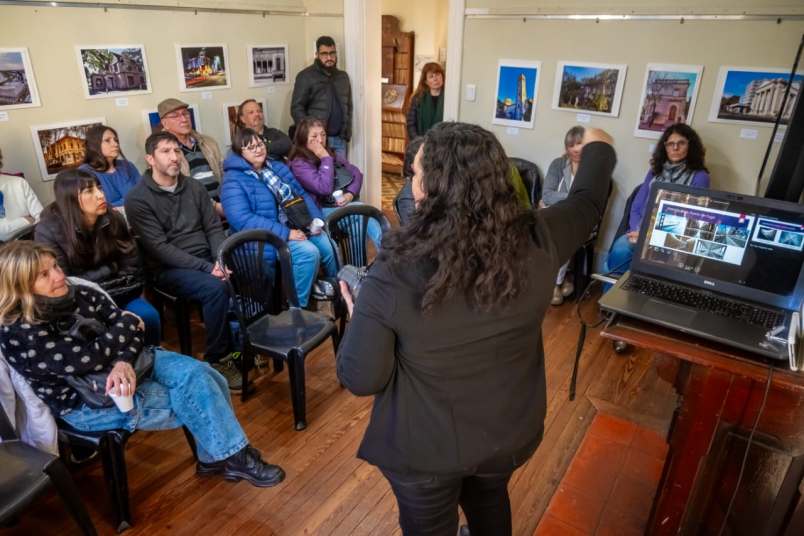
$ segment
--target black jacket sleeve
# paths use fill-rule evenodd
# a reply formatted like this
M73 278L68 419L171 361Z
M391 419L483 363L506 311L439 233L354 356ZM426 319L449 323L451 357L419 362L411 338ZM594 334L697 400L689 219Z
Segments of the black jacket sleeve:
M48 216L36 226L34 235L35 241L48 246L55 252L57 263L67 275L79 277L86 280L97 282L107 279L115 272L115 267L110 264L105 264L89 269L85 269L74 266L69 263L66 252L63 246L65 239L57 221L52 216Z
M406 115L406 119L408 138L408 142L419 136L418 131L418 109L420 105L420 98L415 97L411 99L408 111Z
M581 161L570 192L566 199L539 211L539 216L547 228L556 248L559 263L563 264L588 238L595 226L599 224L606 208L613 170L616 163L616 153L608 143L594 142L583 148Z
M294 85L291 101L290 112L295 124L298 125L307 115L307 105L311 97L312 86L308 80L309 76L306 70L302 70L297 76Z
M285 161L292 147L292 141L286 134L279 130L274 128L266 127L263 132L263 136L266 142L269 157L278 160Z
M225 239L222 222L215 210L213 203L210 203L208 194L203 186L199 183L193 182L194 194L197 198L197 204L200 208L201 212L202 223L209 245L211 254L214 260L219 253L220 247Z

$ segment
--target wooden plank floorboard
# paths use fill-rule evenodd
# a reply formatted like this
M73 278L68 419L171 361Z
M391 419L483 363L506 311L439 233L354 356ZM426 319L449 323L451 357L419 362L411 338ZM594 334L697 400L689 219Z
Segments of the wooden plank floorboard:
M378 470L355 457L370 415L371 399L354 397L338 385L331 343L325 343L306 359L308 429L300 433L294 430L286 366L280 374L267 367L255 376L256 391L244 405L233 395L234 409L252 443L262 451L266 460L283 465L288 479L276 488L259 489L242 482L235 484L216 478L197 478L194 463L182 431L140 432L131 437L126 453L134 526L126 535L181 535L196 536L329 534L338 535L399 535L397 503L386 480ZM600 337L597 328L589 331L580 365L576 401L568 401L568 391L579 327L572 304L550 309L543 324L548 403L543 442L531 460L515 473L509 485L516 535L532 535L596 411L595 404L649 421L660 429L669 419L676 402L672 388L650 355L635 350L624 356L613 354L610 342ZM0 530L2 536L78 533L56 495L50 494L37 499L15 527ZM101 535L113 534L110 505L99 462L72 471L80 491ZM203 345L203 329L197 318L193 321L195 354ZM166 346L176 348L175 330L166 329ZM594 319L594 309L584 309L584 318Z

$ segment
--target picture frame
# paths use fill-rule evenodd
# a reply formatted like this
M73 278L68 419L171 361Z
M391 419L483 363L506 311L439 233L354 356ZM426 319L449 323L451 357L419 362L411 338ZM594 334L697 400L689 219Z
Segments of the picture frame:
M212 44L175 44L179 81L179 92L207 91L231 88L231 77L227 45L220 43Z
M499 59L497 67L495 98L495 104L492 116L492 124L512 127L533 129L535 121L535 108L538 97L538 84L541 67L541 62L537 61L513 59Z
M703 65L689 65L649 63L646 68L634 133L636 137L659 139L666 128L673 124L680 123L691 124L697 102L703 70Z
M222 105L222 110L225 128L224 137L224 146L231 147L233 137L237 127L237 110L240 104L240 103L229 102ZM260 106L266 116L268 108L267 103L267 99L263 98L255 98L256 101Z
M162 131L161 121L157 109L146 109L142 111L143 124L145 129L146 136ZM197 131L201 131L201 121L199 109L197 104L189 104L188 108L190 111L192 128Z
M390 84L384 83L382 86L382 108L395 111L403 111L407 98L407 86L405 85Z
M96 117L42 125L35 125L30 127L37 160L43 181L53 180L58 173L67 169L74 169L82 164L85 156L86 132L92 126L105 124L105 117Z
M627 70L627 65L621 64L596 63L573 61L557 61L555 85L553 95L552 108L557 110L611 117L618 117L622 98Z
M116 45L76 45L75 50L85 98L92 99L148 94L152 92L148 69L147 58L144 45L138 44L118 44Z
M0 111L36 107L41 107L36 81L29 54L28 49L24 47L5 47L0 49Z
M247 45L247 58L249 69L249 87L260 87L278 84L285 84L289 82L288 61L288 44L267 45Z
M728 123L758 126L773 126L789 79L790 69L776 68L721 66L718 74L708 120L715 123ZM793 81L793 89L785 105L786 110L783 114L782 125L786 125L789 121L796 101L796 93L804 89L804 75L796 74Z

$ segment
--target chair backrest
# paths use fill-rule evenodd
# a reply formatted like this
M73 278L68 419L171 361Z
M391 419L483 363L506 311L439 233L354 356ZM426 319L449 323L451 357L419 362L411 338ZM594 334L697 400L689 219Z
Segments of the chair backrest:
M542 177L538 166L532 162L521 158L513 157L509 157L509 162L515 166L519 172L528 191L530 196L532 207L537 208L542 196Z
M220 249L219 258L222 265L230 271L227 282L237 305L236 313L243 328L275 310L275 293L280 292L280 287L274 283L273 265L265 259L265 247L272 247L277 250L280 263L281 288L292 307L298 307L299 303L293 279L290 253L285 241L267 230L247 230L236 233L225 239Z
M627 199L626 202L623 215L617 230L613 239L615 241L621 236L625 234L628 231L628 227L631 209L635 198L642 185L641 183L636 186Z
M339 267L348 264L360 267L368 265L367 244L367 232L369 220L374 219L379 223L383 235L390 230L390 223L383 213L378 209L370 205L362 204L349 204L334 211L326 217L325 228L327 233L337 246L337 256Z
M0 404L0 440L5 441L12 441L18 439L17 435L13 426L2 404Z

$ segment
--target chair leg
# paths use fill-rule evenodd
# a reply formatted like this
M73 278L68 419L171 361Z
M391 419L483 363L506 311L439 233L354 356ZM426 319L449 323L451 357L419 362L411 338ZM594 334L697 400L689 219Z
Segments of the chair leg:
M249 370L254 367L254 359L250 349L244 348L244 350L241 354L240 365L240 371L242 380L241 393L241 401L245 402L248 397L249 386L248 377Z
M282 371L284 368L284 364L283 360L278 358L274 358L273 361L273 366L274 372L278 373Z
M293 352L288 357L288 367L292 404L296 431L300 431L306 428L306 414L305 385L304 354Z
M182 428L194 458L197 462L198 458L197 449L197 445L194 437L190 431L185 425Z
M192 338L190 322L190 311L189 304L180 298L175 302L174 307L175 321L178 333L181 353L185 355L192 356Z
M69 472L59 458L55 460L44 469L45 470L59 495L81 531L86 536L97 536L97 531L84 505L77 488Z
M116 434L106 434L101 441L100 449L104 468L104 475L113 501L113 505L117 526L117 532L121 533L132 526L132 520L129 501L127 475L124 450L125 445Z

